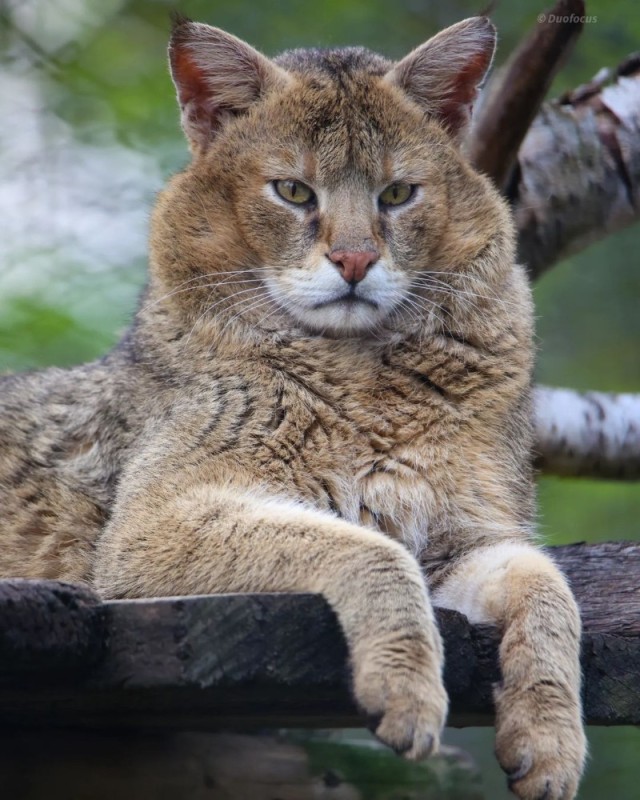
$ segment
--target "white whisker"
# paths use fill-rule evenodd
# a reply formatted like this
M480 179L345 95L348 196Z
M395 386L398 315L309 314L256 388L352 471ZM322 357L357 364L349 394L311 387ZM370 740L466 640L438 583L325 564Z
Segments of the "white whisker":
M252 285L251 287L241 290L231 295L224 297L212 304L207 306L202 314L195 321L185 342L186 345L189 342L194 330L198 324L205 316L210 315L214 308L215 308L221 304L227 302L240 295L255 291L256 287ZM239 302L231 304L230 308L234 308Z
M233 282L233 280L228 278L224 281L202 285L198 285L184 289L180 288L197 281L227 275L229 276L247 274L264 271L268 268L262 267L255 267L246 269L225 271L203 274L182 282L176 286L173 290L141 308L141 312L146 311L166 299L183 291L189 291L193 289L207 288L208 286L223 285L228 282ZM262 280L261 278L255 278L256 282Z
M220 331L220 337L229 326L229 325L233 323L235 320L253 310L255 310L269 303L275 302L268 296L263 296L248 306L240 309L241 310L228 320ZM236 306L244 301L239 301L239 303L235 304Z
M412 280L412 284L417 288L421 288L436 292L440 292L456 298L476 298L495 302L505 307L509 307L518 308L517 304L509 301L494 294L483 294L463 289L459 289L451 285L437 279L431 279L426 276L424 278L417 277Z

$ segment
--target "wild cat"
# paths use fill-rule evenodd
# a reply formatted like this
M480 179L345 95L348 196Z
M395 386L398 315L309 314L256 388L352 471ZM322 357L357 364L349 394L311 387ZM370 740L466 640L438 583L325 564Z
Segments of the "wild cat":
M364 711L379 718L378 737L412 759L436 751L447 710L440 641L431 602L502 627L501 684L496 690L497 754L515 792L522 800L574 798L586 751L580 709L579 615L565 579L532 541L534 503L530 458L531 432L532 306L525 275L514 261L514 233L508 209L488 180L470 167L461 148L473 101L492 59L496 32L487 18L475 17L446 29L395 64L362 48L291 51L271 60L230 34L183 18L175 21L169 58L193 161L161 193L152 219L149 283L132 326L112 353L87 366L4 377L0 382L1 575L89 582L108 598L218 592L309 591L322 593L336 612L349 645L355 699Z

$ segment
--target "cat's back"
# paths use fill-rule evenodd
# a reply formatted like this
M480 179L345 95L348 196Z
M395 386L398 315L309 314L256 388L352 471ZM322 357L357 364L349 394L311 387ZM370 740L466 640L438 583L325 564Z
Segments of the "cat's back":
M137 408L137 376L120 364L117 357L70 369L51 368L42 371L3 376L0 380L0 531L2 542L0 557L0 574L85 580L87 576L90 553L96 536L106 520L123 463L143 424L142 408Z

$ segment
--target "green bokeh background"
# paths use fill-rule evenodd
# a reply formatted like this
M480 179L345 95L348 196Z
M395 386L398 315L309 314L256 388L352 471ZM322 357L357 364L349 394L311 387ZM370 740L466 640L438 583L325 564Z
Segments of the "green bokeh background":
M0 371L77 363L99 356L115 342L132 314L145 271L144 236L149 207L164 178L186 162L187 152L179 128L173 90L164 64L169 11L176 8L190 17L226 28L269 54L291 47L361 43L396 58L442 27L481 10L483 3L459 0L327 0L315 4L290 0L184 0L0 0L0 148L0 220L6 229L0 236ZM538 380L553 385L613 391L640 391L640 227L613 236L551 270L535 287L539 343ZM540 526L547 539L553 543L639 538L640 490L636 484L543 478L540 482ZM592 18L552 91L553 95L587 80L602 66L615 64L640 46L640 11L635 0L591 0L586 11ZM592 757L581 798L595 800L606 793L620 800L640 798L640 735L633 729L591 731ZM499 4L493 15L500 33L499 64L546 6L535 0ZM449 739L464 742L483 766L488 800L508 797L502 779L490 756L490 738L485 731L452 732Z

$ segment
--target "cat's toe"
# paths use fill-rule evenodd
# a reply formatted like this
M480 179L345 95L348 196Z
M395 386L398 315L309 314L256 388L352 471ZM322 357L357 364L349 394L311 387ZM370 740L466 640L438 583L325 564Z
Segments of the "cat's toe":
M356 691L356 698L363 709L376 716L377 723L373 729L376 736L384 743L406 758L413 760L424 759L438 750L441 732L446 719L448 701L439 674L425 675L413 680L407 680L405 675L396 675L392 671L378 676L369 675L364 691Z
M509 780L508 785L510 790L514 795L522 800L571 800L576 796L578 781L558 773L552 777L548 776L546 768L539 770L535 770L524 778L516 781Z
M537 723L525 727L521 723L499 725L496 741L496 754L501 765L507 775L509 788L521 800L573 800L576 794L585 756L585 740L579 720L574 724Z
M412 711L405 708L398 708L387 711L375 731L376 736L399 754L410 760L423 760L438 751L440 738L441 722L437 714Z
M408 635L400 648L396 640L391 646L386 642L367 643L352 654L354 669L354 692L357 703L368 715L377 721L372 730L380 740L405 757L414 760L426 758L438 749L441 732L446 719L448 700L442 680L442 650L437 630L434 625L426 631L423 637Z

